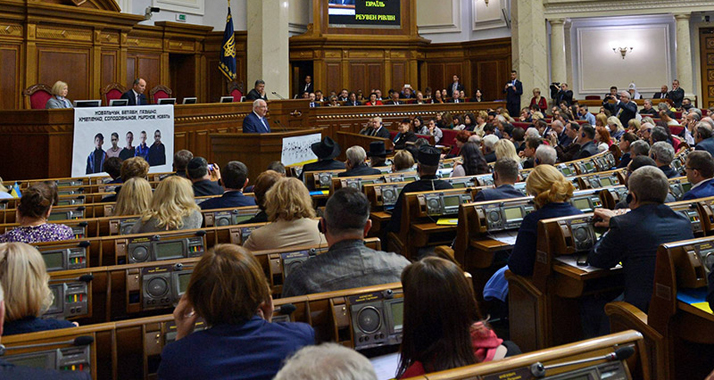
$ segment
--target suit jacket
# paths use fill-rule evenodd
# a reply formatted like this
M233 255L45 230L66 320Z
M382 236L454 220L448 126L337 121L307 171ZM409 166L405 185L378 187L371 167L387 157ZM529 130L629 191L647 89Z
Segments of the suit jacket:
M710 138L705 139L695 145L695 150L703 150L707 151L714 156L714 137L710 137Z
M663 99L668 98L669 92L663 93L659 92L661 93L655 93L653 96L654 99Z
M53 96L47 102L45 106L45 109L54 109L73 108L73 106L71 102L67 99L63 100L58 99L57 97Z
M448 103L457 103L456 99L452 99L454 98L448 100ZM466 101L463 99L459 98L458 101L458 103L463 103Z
M249 91L250 92L246 95L246 99L249 100L253 101L259 99L261 99L267 101L267 95L265 95L261 96L259 92L257 90L253 89Z
M705 180L700 184L697 187L693 188L689 191L683 196L682 200L688 200L714 196L714 179L708 179L710 180Z
M629 120L635 118L637 113L637 105L635 102L631 101L626 104L622 101L612 104L605 100L602 105L607 109L609 109L612 115L616 115L621 110L619 117L619 119L623 125L628 125Z
M691 223L686 217L663 204L644 204L628 213L611 218L609 224L609 229L591 249L588 259L590 265L600 268L611 268L621 262L625 273L625 301L637 307L647 313L652 294L656 262L657 250L660 244L694 238Z
M395 137L393 141L394 145L394 149L405 149L406 147L406 143L409 142L414 142L418 139L416 135L412 132L410 131L404 134L398 133Z
M242 247L252 251L259 250L278 249L293 246L315 246L326 241L323 235L318 229L318 220L307 218L302 218L290 221L286 221L281 219L268 224L253 231Z
M361 106L362 104L361 102L357 101L357 100L353 102L348 100L347 101L344 105L347 106Z
M520 191L516 189L513 185L505 184L495 188L485 189L478 192L474 198L474 202L488 201L502 199L506 199L524 197L524 194Z
M25 366L17 366L6 361L7 360L0 359L0 378L10 380L20 379L25 380L44 380L48 379L65 380L91 380L91 376L89 372L79 371L60 371L34 368Z
M218 182L214 182L209 180L203 180L193 183L194 196L197 197L201 196L222 195L224 191L223 187L218 184Z
M515 88L510 86L506 89L503 90L503 93L506 93L507 104L516 104L520 105L521 100L521 96L523 93L522 81L516 80L515 83ZM510 81L506 83L511 83L514 81Z
M345 169L345 163L332 159L322 160L304 165L302 173L300 175L300 179L303 179L304 172L319 171L336 170Z
M448 85L446 89L447 89L448 97L452 97L453 93L453 82L449 85ZM463 91L464 89L464 87L461 82L458 82L457 87L457 91Z
M586 158L595 155L599 152L598 149L597 145L594 144L593 141L590 141L585 144L581 146L580 151L579 151L574 155L572 159L575 160L583 158Z
M244 118L243 123L243 133L270 133L271 131L269 121L265 118L263 118L265 124L264 126L257 114L255 112L251 112Z
M389 132L385 127L382 126L374 132L373 136L384 138L391 138L391 134Z
M573 100L573 91L569 90L565 91L561 90L557 93L556 100L557 104L560 104L564 100L569 107L572 104Z
M668 98L672 100L674 104L674 107L677 108L681 107L682 102L684 98L685 93L683 89L681 87L671 91L668 94Z
M399 100L395 101L394 100L390 100L385 103L387 105L401 105L404 103L400 101Z
M242 379L270 379L274 377L288 356L304 346L315 344L314 330L309 325L302 323L278 322L271 323L255 316L243 324L220 324L206 330L194 332L182 339L168 344L161 354L161 363L158 370L158 379L224 379L240 377Z
M436 190L452 189L454 187L449 183L439 179L434 175L421 177L419 181L412 182L404 186L399 196L392 212L392 216L387 228L387 232L397 232L400 230L402 213L402 209L404 201L404 196L406 193Z
M565 148L569 146L572 143L573 139L571 138L563 131L558 137L558 145L559 145Z
M241 191L227 191L220 197L208 199L200 204L201 210L208 210L225 208L238 207L252 206L256 205L254 198L245 196Z
M137 104L136 103L136 97L135 97L133 89L132 89L122 94L121 99L127 99L128 101L128 105L133 106L137 105ZM140 100L140 104L138 104L139 105L147 105L149 104L147 98L144 94L139 94Z
M351 177L358 176L373 175L377 175L382 174L380 170L370 167L365 164L362 164L349 170L338 174L338 177Z
M314 85L312 82L308 84L307 83L303 84L301 88L303 90L300 92L304 92L313 93L314 91Z
M666 166L661 166L659 167L667 177L668 178L674 178L680 176L678 172L675 169L668 165L664 165Z
M497 158L495 152L491 152L491 153L484 155L484 159L485 158L487 163L496 162Z

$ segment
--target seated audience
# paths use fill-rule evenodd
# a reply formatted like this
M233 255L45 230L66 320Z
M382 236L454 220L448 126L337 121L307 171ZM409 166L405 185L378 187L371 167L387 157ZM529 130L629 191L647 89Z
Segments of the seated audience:
M183 148L174 154L173 168L175 172L175 175L187 178L186 168L188 164L194 157L192 152Z
M443 137L443 133L441 129L436 125L436 120L432 118L427 123L421 130L416 133L423 135L430 136L434 136L434 144L438 144Z
M413 155L409 151L405 150L401 150L396 152L396 153L392 160L392 173L409 172L414 170L414 163L415 163Z
M542 144L536 149L534 162L534 166L543 165L555 165L557 158L557 154L556 150L551 146Z
M66 225L54 223L48 223L48 219L52 211L52 207L56 194L49 186L43 183L37 183L22 192L22 196L16 210L16 221L20 226L11 230L0 236L0 242L15 242L32 243L47 242L73 239L74 235L72 229Z
M260 211L252 218L239 224L263 223L267 223L268 219L265 202L266 194L272 187L276 183L284 177L276 171L268 170L259 175L253 188L253 191L256 203L259 207Z
M489 167L485 159L478 146L474 143L468 143L468 142L461 147L460 155L463 161L459 164L457 163L450 175L452 177L472 176L476 175L489 173Z
M195 202L193 192L189 181L179 176L169 176L160 182L156 189L152 198L149 210L143 214L139 222L134 225L131 230L131 234L172 230L177 230L196 229L201 227L203 219L200 209ZM189 166L189 176L191 169Z
M695 141L696 143L695 150L704 150L710 153L710 154L714 154L714 133L708 123L701 122L696 126Z
M6 293L5 302L4 323L2 327L3 335L11 335L58 329L79 326L75 323L56 319L42 319L41 316L53 305L54 295L48 284L50 277L47 272L45 261L40 253L36 248L24 243L1 243L0 248L0 284Z
M499 160L505 158L509 158L517 162L518 170L523 170L522 166L520 162L520 158L513 143L509 140L505 139L497 140L495 147L495 151L496 159Z
M454 145L449 153L444 158L452 158L456 156L460 151L466 142L467 143L472 133L464 130L459 130L456 135L454 141Z
M634 171L628 181L631 211L620 215L615 211L603 208L594 210L595 217L601 219L595 226L610 228L591 249L588 258L588 264L600 268L612 268L620 262L624 269L624 300L646 313L652 294L657 250L660 244L694 238L691 223L685 216L664 205L665 199L669 191L669 182L662 172L653 167L645 166ZM601 315L606 325L607 319L601 309Z
M528 276L532 275L536 255L537 225L540 220L564 216L583 214L580 210L571 205L568 201L573 196L574 186L555 167L548 165L538 165L529 175L526 181L526 187L527 193L534 196L535 211L525 216L518 233L514 247L508 262L508 267L515 275Z
M318 230L315 210L308 190L302 182L295 178L284 178L275 183L265 196L265 207L268 218L269 224L253 231L243 246L251 251L283 248L290 246L315 246L324 241L324 237Z
M444 97L441 90L437 89L436 91L435 89L434 95L432 99L432 103L438 103L443 104L444 102Z
M187 178L192 182L193 192L195 197L216 195L221 195L224 193L224 189L220 184L221 176L220 169L216 163L209 165L205 158L201 157L195 157L190 160L187 166Z
M401 121L398 127L398 132L393 139L394 149L397 150L405 149L407 142L414 142L418 139L415 133L411 131L411 124L410 119L406 118Z
M373 365L365 356L354 350L337 343L328 342L317 346L307 346L301 349L288 359L273 380L378 380Z
M617 169L627 167L631 159L631 146L636 140L637 142L637 138L633 133L628 132L622 136L618 145L622 153L619 164L617 165Z
M318 255L307 260L287 277L281 295L287 297L345 289L390 283L400 281L400 273L410 262L401 255L374 250L365 246L363 241L372 226L372 222L369 218L370 212L370 203L366 196L354 188L342 188L334 193L327 202L324 216L320 221L320 230L324 232L329 248L328 252ZM297 242L289 245L299 245Z
M119 216L142 215L149 210L150 205L152 198L152 187L146 179L138 177L134 177L124 183L122 192L118 196L117 201L112 216Z
M246 197L243 193L243 189L248 185L248 168L242 162L236 161L230 161L222 171L221 179L224 190L222 197L213 198L206 200L200 204L201 210L208 210L224 208L237 207L254 206L255 202L252 198Z
M555 148L558 156L558 161L563 162L572 161L574 156L580 152L581 146L578 137L580 133L580 125L576 122L572 122L566 123L565 128L565 133L570 141L567 145L558 144Z
M613 139L619 139L625 132L622 121L616 117L612 116L607 119L607 126L609 129L608 133L610 134ZM634 117L630 120L636 120ZM629 120L628 120L627 124L629 125Z
M518 180L519 171L518 166L518 162L512 158L501 158L495 162L493 176L494 188L481 189L474 198L474 202L523 197L526 196L520 191L515 189L514 185Z
M629 178L634 171L642 167L647 166L657 167L657 166L654 160L648 156L644 155L639 155L631 160L627 167L625 172L624 185L628 187ZM629 209L629 203L627 198L618 201L614 209ZM668 192L665 199L665 203L673 202L676 201L675 197L669 192Z
M347 159L345 163L345 167L346 171L338 174L338 177L348 177L370 175L376 175L381 174L380 170L368 166L367 161L367 155L364 149L360 146L353 146L347 149L346 154Z
M600 153L609 150L609 147L613 144L613 140L610 136L610 134L605 127L596 127L595 139L594 140Z
M682 200L687 200L714 196L714 180L711 179L714 177L714 160L708 152L704 151L693 151L687 155L687 160L685 165L687 178L693 187L683 196Z
M595 132L595 128L588 124L583 124L580 129L580 133L578 137L578 143L581 147L580 150L571 158L574 160L585 158L598 154L598 147L594 144Z
M334 140L328 136L325 136L320 142L312 143L311 148L312 152L318 157L318 161L304 165L299 178L302 179L305 172L329 170L336 170L345 169L345 163L335 160L335 159L341 152L340 146Z
M222 379L239 377L243 379L269 379L274 377L287 357L301 348L315 343L315 333L307 323L271 322L274 306L267 280L261 266L251 253L241 246L221 243L204 254L194 269L186 290L174 312L176 327L176 341L168 344L163 350L158 371L158 379ZM210 329L193 332L197 318L203 318Z
M427 257L406 267L401 275L404 294L404 319L400 362L396 378L408 378L478 363L502 359L509 353L509 349L502 345L503 341L487 326L480 313L471 284L457 264L438 257ZM510 354L521 353L515 349Z
M51 93L52 97L47 101L45 105L45 109L58 109L73 108L72 102L68 99L66 97L68 93L68 84L62 81L58 81L54 83L51 89Z
M638 112L642 115L655 115L657 114L657 110L653 107L653 100L651 99L645 99L643 108Z
M526 140L526 148L519 154L525 159L521 162L524 169L529 169L535 167L535 152L541 144L543 140L538 137L528 137ZM528 129L531 130L531 128Z
M387 166L386 161L387 153L384 141L372 141L369 146L369 152L366 153L369 158L369 167L375 168Z
M120 171L121 179L121 183L128 181L129 179L137 177L146 179L147 178L150 167L147 161L143 157L132 157L127 159L122 162ZM121 190L121 186L117 186L114 190L115 194L110 195L102 198L101 202L116 202L119 194Z
M679 174L675 169L670 166L673 160L675 155L674 148L669 143L662 141L653 144L650 150L650 156L656 163L659 168L660 168L667 178L674 178L679 176Z
M122 160L118 157L110 157L105 160L103 167L104 171L109 175L112 180L107 184L113 184L122 183L121 172Z
M650 145L646 141L642 140L636 140L630 144L630 158L633 159L639 156L644 156L649 157Z
M482 140L482 150L484 157L488 163L495 162L497 159L495 151L495 146L499 139L496 135L492 134L486 134ZM487 126L493 126L491 123Z
M369 99L367 103L365 103L365 105L370 106L384 105L383 104L381 100L378 100L378 96L376 92L375 94L374 92L370 94Z

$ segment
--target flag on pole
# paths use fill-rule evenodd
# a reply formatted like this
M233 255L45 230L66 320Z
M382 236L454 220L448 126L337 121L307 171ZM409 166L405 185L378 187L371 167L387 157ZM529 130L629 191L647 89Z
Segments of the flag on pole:
M20 189L19 185L15 182L11 190L10 195L14 197L15 198L21 198L22 195Z
M231 81L236 79L236 50L233 24L230 5L230 0L228 2L228 11L226 25L224 33L223 43L221 49L219 68L222 73Z

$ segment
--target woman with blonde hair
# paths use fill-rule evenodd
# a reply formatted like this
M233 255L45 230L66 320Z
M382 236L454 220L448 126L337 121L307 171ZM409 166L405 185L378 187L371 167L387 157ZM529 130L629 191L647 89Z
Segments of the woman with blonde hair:
M495 145L495 150L496 160L499 160L503 158L508 158L512 159L518 163L518 169L521 170L523 169L521 163L520 164L521 159L516 151L515 145L510 140L502 139L497 141Z
M415 163L413 155L407 150L398 150L393 159L392 169L393 173L404 172L414 171L414 163Z
M318 229L318 222L309 191L301 181L295 178L284 178L277 182L266 194L266 212L268 216L269 224L253 231L243 246L251 251L283 248L290 246L313 246L327 241Z
M618 140L625 132L624 128L620 120L616 116L612 116L607 119L607 125L609 128L609 133L613 139Z
M638 132L640 128L642 123L641 121L635 118L628 120L628 126L627 131L636 135ZM643 120L644 122L644 117Z
M177 176L170 176L160 182L151 200L150 208L142 215L139 223L135 224L130 232L134 234L137 233L156 232L170 230L197 229L201 227L203 219L198 206L195 202L193 190L190 181L184 178Z
M592 126L595 127L600 126L604 127L608 125L608 116L602 112L595 115L596 123Z
M68 84L62 81L56 81L51 90L52 97L48 100L45 106L45 109L54 109L73 108L72 104L66 97L68 93Z
M1 243L0 248L0 282L5 295L4 301L5 307L4 336L73 327L78 324L63 320L39 318L53 305L54 296L48 285L50 277L47 273L45 261L37 249L27 244L21 243Z
M528 194L532 195L536 210L525 216L520 227L515 244L508 262L508 267L513 273L523 276L528 276L532 275L536 256L537 226L540 220L583 213L568 202L573 195L574 185L569 181L554 167L550 165L539 165L529 174L526 183L526 190Z
M134 177L125 182L122 187L122 191L117 195L117 202L112 216L142 215L148 210L152 199L152 187L146 179L138 177Z

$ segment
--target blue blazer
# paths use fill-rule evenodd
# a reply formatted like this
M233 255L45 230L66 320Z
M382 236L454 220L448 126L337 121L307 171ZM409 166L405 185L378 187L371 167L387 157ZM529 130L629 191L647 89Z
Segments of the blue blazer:
M343 172L338 174L338 177L349 177L360 176L373 175L377 175L381 174L381 171L366 165L367 164L362 164L362 165L355 167L348 171Z
M710 138L705 139L700 142L695 146L695 150L704 150L708 152L714 156L714 137L710 137Z
M127 99L128 101L128 105L133 106L137 105L135 96L133 90L130 90L123 94L122 93L121 99ZM140 104L138 105L147 105L149 104L147 98L144 94L139 94L140 100Z
M663 204L645 204L630 212L610 219L609 229L591 249L588 259L590 265L600 268L611 268L621 262L625 273L625 287L624 300L647 313L653 289L657 250L660 244L694 238L690 221L683 215L674 211L670 207Z
M264 118L265 126L263 124L255 113L256 112L251 112L244 118L243 123L243 133L271 133L270 125L268 120ZM265 129L267 125L267 130Z
M60 371L34 368L23 366L17 366L4 360L0 359L0 379L6 379L11 380L15 379L30 380L45 380L49 379L64 380L91 380L90 373L81 371Z
M255 315L252 319L241 325L218 325L205 330L192 333L184 338L169 344L164 348L158 372L158 379L232 379L239 378L245 380L272 379L282 366L285 359L300 348L315 343L314 330L309 325L302 323L268 322Z
M714 179L710 179L704 181L698 186L692 189L683 196L682 200L688 200L709 197L714 195Z
M224 208L239 207L252 206L256 205L254 198L245 196L241 191L231 191L223 193L223 196L209 199L201 203L200 206L202 210L208 210Z
M524 197L525 195L514 187L515 186L509 184L505 184L495 188L488 189L484 189L478 192L474 198L474 202L488 201L493 200L515 198Z

